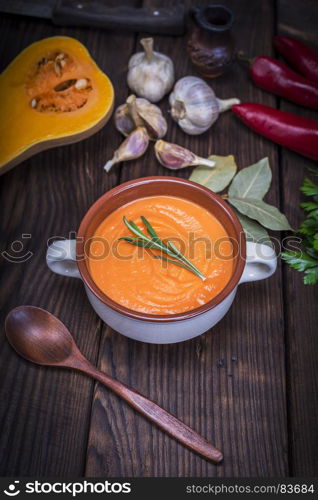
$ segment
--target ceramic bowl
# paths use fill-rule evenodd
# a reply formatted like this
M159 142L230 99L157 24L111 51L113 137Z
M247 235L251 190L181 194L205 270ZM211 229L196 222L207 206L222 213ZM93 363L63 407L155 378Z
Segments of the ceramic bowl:
M76 240L57 240L49 246L47 252L47 265L53 272L66 276L79 278L83 281L88 299L99 317L113 329L130 338L144 342L162 344L184 341L199 335L208 330L221 320L230 308L235 296L238 285L248 281L254 281L267 278L275 272L277 263L275 252L270 246L246 241L240 222L231 207L218 195L203 186L181 178L167 177L145 177L124 183L112 189L99 198L90 208L81 222ZM234 265L232 277L221 292L206 304L187 312L162 316L147 314L131 310L113 301L97 287L89 273L87 255L87 245L101 222L112 212L126 203L148 196L167 195L179 197L191 201L213 213L225 228L233 244ZM248 315L248 304L246 305Z

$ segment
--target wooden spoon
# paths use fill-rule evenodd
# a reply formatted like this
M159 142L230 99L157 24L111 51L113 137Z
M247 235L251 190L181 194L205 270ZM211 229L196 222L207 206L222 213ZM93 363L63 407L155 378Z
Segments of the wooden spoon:
M98 370L84 357L77 347L70 332L61 321L47 311L36 307L28 306L21 306L12 310L6 318L5 327L7 338L12 347L23 357L32 362L42 365L54 366L73 369L83 372L102 383L122 398L134 408L168 434L201 456L216 463L222 462L223 457L222 453L192 429L156 404L135 391Z

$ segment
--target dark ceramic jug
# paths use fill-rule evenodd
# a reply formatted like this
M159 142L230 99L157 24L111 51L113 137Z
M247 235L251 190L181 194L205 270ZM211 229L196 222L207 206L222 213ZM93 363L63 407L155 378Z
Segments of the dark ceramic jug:
M188 44L188 52L191 60L201 75L208 78L214 78L222 74L232 63L234 59L235 53L234 43L230 32L233 22L233 12L227 7L220 5L209 5L203 8L194 7L191 12L194 20L192 31Z

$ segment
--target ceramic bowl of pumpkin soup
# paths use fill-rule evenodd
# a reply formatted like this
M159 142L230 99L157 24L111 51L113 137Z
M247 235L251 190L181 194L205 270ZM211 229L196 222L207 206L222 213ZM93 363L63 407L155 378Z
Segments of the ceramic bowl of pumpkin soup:
M202 186L184 179L169 177L146 177L121 184L100 197L83 217L76 240L59 240L50 245L47 252L47 263L50 269L56 273L82 279L90 303L102 320L114 329L126 336L141 341L160 344L180 342L199 335L215 325L228 311L233 301L239 284L269 277L276 270L276 254L269 246L245 241L244 233L237 217L231 208L221 197Z

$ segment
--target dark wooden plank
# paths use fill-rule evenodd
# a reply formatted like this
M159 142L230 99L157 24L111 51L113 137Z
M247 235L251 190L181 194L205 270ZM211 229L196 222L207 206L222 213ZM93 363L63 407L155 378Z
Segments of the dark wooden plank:
M302 281L302 275L284 265L284 275L285 281L284 295L286 306L286 321L287 371L289 410L289 441L291 472L294 476L316 476L318 472L318 457L317 453L318 433L318 395L317 374L318 340L317 334L318 314L317 306L318 300L318 286L305 286ZM298 0L293 2L293 9L287 0L278 0L278 32L294 36L318 49L317 25L318 19L318 3L310 0ZM307 167L314 167L315 163L283 148L282 153L282 174L283 202L284 210L290 220L293 227L297 227L304 218L304 212L299 208L299 204L305 197L301 195L299 188L308 172ZM318 120L318 113L281 100L281 109Z
M159 431L102 387L97 387L94 399L86 475L93 476L281 476L288 475L285 394L283 303L280 268L274 277L264 282L242 285L232 310L213 330L198 338L184 343L163 346L149 345L132 341L105 327L100 347L99 368L132 386L176 415L222 449L225 457L223 466L214 466L196 456ZM267 201L279 205L278 160L277 147L251 132L228 113L220 118L213 128L202 136L192 137L183 134L169 117L167 140L186 146L203 156L212 153L224 155L234 153L241 168L265 156L269 156L273 169L273 183ZM236 17L235 32L238 46L248 54L272 53L271 41L274 24L273 3L228 0L226 4L234 8ZM244 101L254 101L275 106L275 98L252 86L245 68L236 66L230 73L211 82L218 96L225 98L236 95ZM187 59L185 38L155 37L155 48L170 55L175 61L177 78L195 72ZM121 181L148 175L176 175L157 164L151 147L142 159L122 165ZM187 178L190 172L183 171L176 174ZM168 109L166 98L161 105L164 110ZM218 365L224 359L224 367Z
M1 356L0 375L2 388L0 402L0 475L75 476L83 474L84 468L94 382L79 374L33 366L19 358L8 345L4 338L3 323L5 314L13 307L22 304L32 304L46 308L61 318L74 334L79 346L93 363L97 360L100 336L101 322L89 305L81 282L52 274L47 268L45 262L46 240L53 236L68 237L70 231L75 231L88 208L99 196L118 182L119 171L114 171L107 177L101 168L113 149L113 144L117 138L114 126L110 123L96 135L80 143L48 151L38 155L3 176L1 186L2 205L1 220L2 249L9 251L12 241L21 240L21 234L29 233L31 238L24 241L26 249L35 254L25 263L11 263L2 257L1 327L2 331L0 341ZM48 22L34 21L20 17L3 16L0 30L6 41L0 48L2 68L23 48L33 41L55 34L65 34L76 37L86 45L101 68L109 74L115 86L118 102L122 101L126 91L121 84L126 64L134 42L134 35L115 34L98 30L57 29Z

